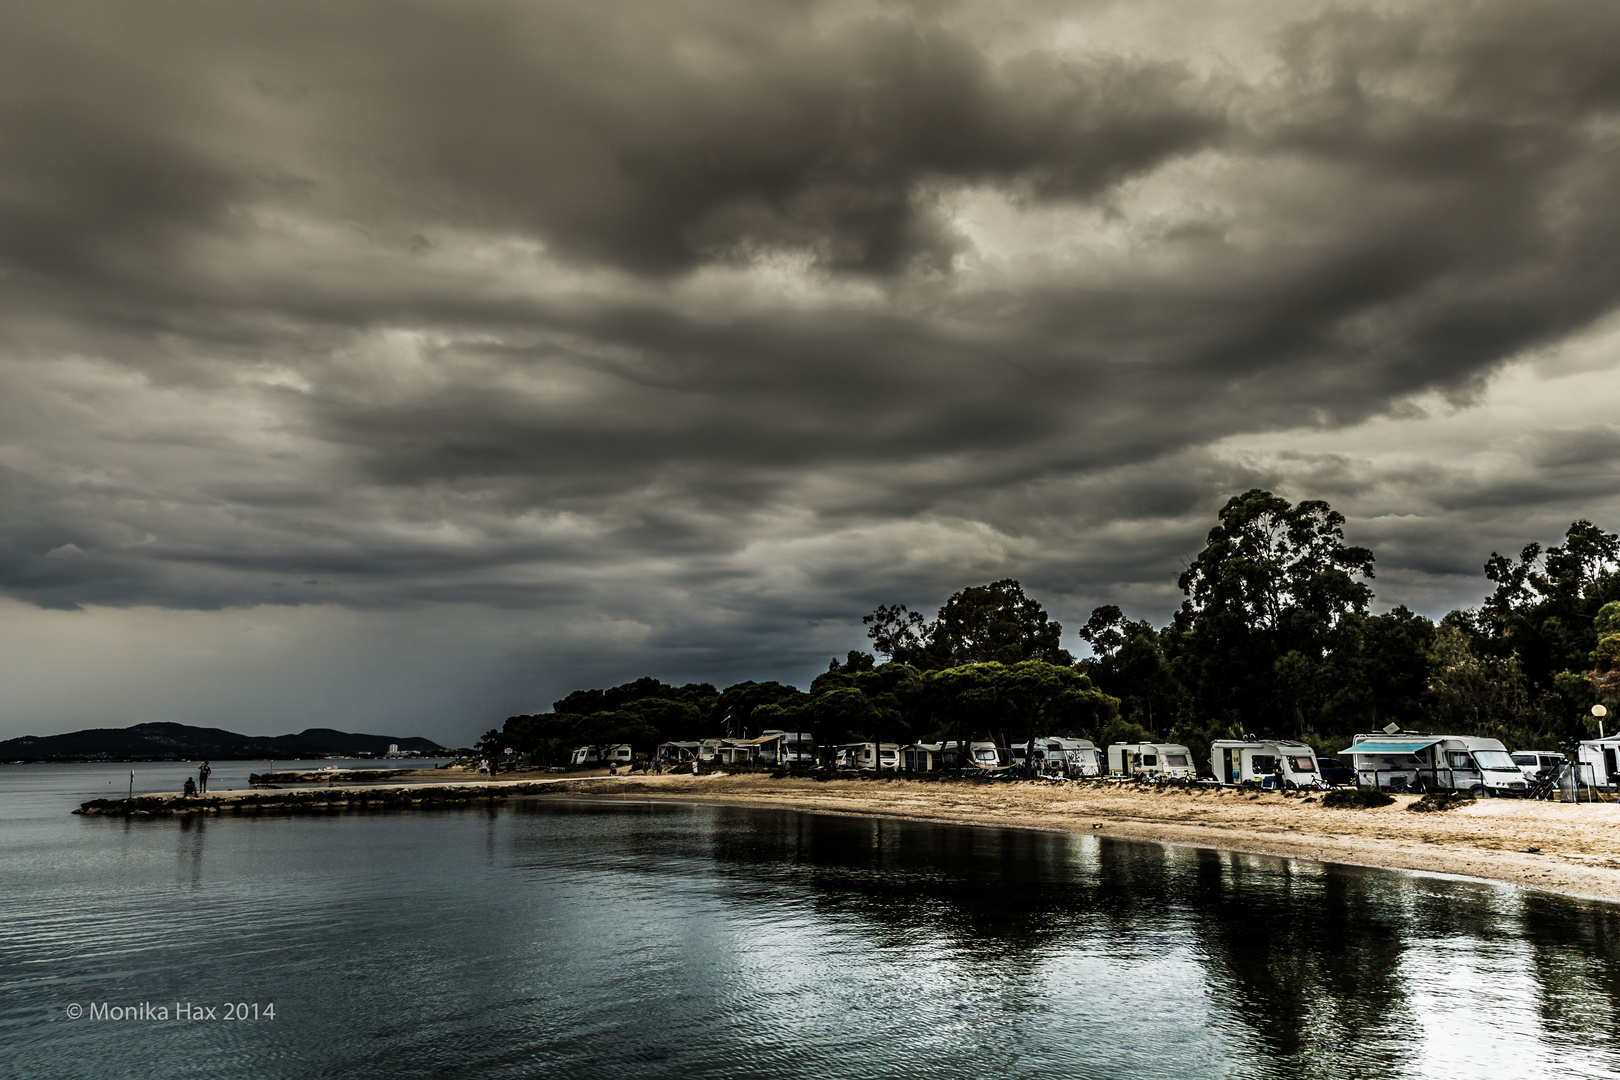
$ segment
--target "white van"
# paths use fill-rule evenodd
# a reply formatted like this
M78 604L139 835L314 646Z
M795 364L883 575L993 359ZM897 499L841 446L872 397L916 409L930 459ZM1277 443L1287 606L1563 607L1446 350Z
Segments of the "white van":
M1108 746L1107 757L1109 774L1127 776L1159 776L1171 778L1196 778L1196 768L1191 754L1187 747L1177 744L1141 743L1116 743Z
M1527 788L1526 778L1500 741L1492 739L1400 732L1393 734L1356 734L1353 745L1340 752L1342 757L1348 755L1354 762L1359 786L1398 791L1456 791L1496 795L1523 795Z
M1568 761L1565 754L1544 751L1522 751L1511 754L1513 760L1527 780L1534 780L1539 773L1544 772L1556 779Z
M1317 789L1324 786L1313 749L1308 744L1287 740L1216 740L1211 744L1211 773L1222 785L1235 786L1257 781L1265 785L1274 781L1276 766L1282 764L1285 787Z

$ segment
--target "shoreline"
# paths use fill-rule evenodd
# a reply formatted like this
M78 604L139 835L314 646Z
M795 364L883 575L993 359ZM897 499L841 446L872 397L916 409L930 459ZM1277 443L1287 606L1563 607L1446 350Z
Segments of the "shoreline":
M1320 801L1227 789L1216 791L1141 788L1131 785L1075 791L1068 786L1026 782L991 785L881 781L785 781L746 776L635 778L610 790L547 791L531 797L706 804L915 821L921 823L1024 829L1204 848L1365 868L1412 872L1528 888L1586 900L1620 903L1620 807L1612 804L1564 804L1498 799L1439 813L1413 813L1405 807L1416 799L1400 796L1392 806L1358 810L1321 808Z
M1364 809L1324 809L1318 796L1282 796L1239 789L1158 788L1133 784L937 781L898 778L817 780L756 774L580 776L486 779L439 769L410 782L221 792L189 798L170 794L94 800L73 812L92 816L143 817L332 813L350 810L409 810L512 800L571 798L610 801L655 801L896 819L935 824L1031 829L1439 875L1531 888L1586 900L1620 902L1620 805L1489 799L1444 812L1416 813L1405 809L1414 798L1398 796L1392 806Z

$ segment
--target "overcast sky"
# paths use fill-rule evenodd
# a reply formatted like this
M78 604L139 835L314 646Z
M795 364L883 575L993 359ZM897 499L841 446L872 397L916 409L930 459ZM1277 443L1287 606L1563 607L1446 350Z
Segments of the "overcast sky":
M516 2L11 2L0 22L0 736L169 719L271 734L318 725L462 741L574 689L652 674L670 680L808 679L865 638L859 617L882 601L932 610L956 588L1014 576L1073 632L1098 602L1162 622L1180 600L1173 583L1228 496L1254 486L1331 502L1378 557L1378 602L1438 614L1479 602L1489 552L1556 540L1575 517L1620 526L1620 6L1612 1L1376 4L1287 2Z

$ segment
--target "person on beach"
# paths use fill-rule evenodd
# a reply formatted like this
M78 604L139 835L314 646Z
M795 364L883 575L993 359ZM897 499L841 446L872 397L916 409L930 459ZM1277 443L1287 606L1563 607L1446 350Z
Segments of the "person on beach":
M208 780L211 775L211 767L208 761L204 761L200 766L198 772L198 790L202 793L207 793L208 787Z
M478 768L478 773L485 775L489 774L490 765L489 760L486 758L480 760Z
M183 786L183 795L188 797L197 795L197 788L196 783L189 775L185 780Z
M1274 766L1273 775L1274 789L1286 797L1284 768L1280 760Z

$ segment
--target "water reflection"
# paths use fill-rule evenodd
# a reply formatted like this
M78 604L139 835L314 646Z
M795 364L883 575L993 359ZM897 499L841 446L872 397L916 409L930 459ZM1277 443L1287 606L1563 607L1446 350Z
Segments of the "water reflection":
M51 816L0 818L0 1075L338 1077L685 1078L1174 1077L1617 1076L1614 1020L1620 1000L1620 910L1499 887L1079 836L683 805L554 802L393 814L123 821ZM66 1024L65 1003L201 997L277 1001L275 1024L233 1027ZM86 784L68 772L63 802Z
M1156 1002L1168 1015L1209 1025L1219 1036L1226 1069L1253 1076L1441 1076L1465 1066L1501 1070L1504 1047L1536 1059L1552 1046L1576 1047L1601 1070L1617 1062L1613 1019L1620 1014L1620 918L1614 908L1494 886L1211 851L1016 830L966 828L729 808L542 806L521 810L532 815L614 815L621 824L614 843L658 855L637 872L684 874L697 862L710 865L725 901L746 912L785 903L809 906L836 947L927 964L946 998L952 987L972 985L975 996L963 1005L1015 1030L1051 1029L1053 1004L1068 993L1059 983L1080 973L1147 986L1157 979L1182 1000ZM1091 1030L1079 1050L1095 1061L1111 1061L1111 1033ZM1093 986L1080 1008L1105 1012L1106 988ZM1128 989L1139 1010L1156 1005ZM1527 1073L1521 1060L1508 1073Z

